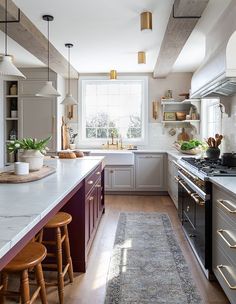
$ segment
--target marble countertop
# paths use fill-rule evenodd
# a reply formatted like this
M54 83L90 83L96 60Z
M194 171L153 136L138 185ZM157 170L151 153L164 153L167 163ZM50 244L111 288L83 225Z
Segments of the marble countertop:
M100 156L88 156L88 157L73 159L54 159L45 161L45 164L56 168L56 173L37 181L19 184L0 184L0 258L3 256L20 240L44 217L69 193L88 175L103 161L104 157ZM11 167L6 170L12 169Z
M230 177L226 176L224 177L211 177L209 180L214 184L222 188L230 194L236 196L236 177Z

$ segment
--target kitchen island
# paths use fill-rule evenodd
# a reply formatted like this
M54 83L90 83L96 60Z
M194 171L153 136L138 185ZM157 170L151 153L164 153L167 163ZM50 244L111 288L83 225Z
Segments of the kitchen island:
M45 164L56 168L56 173L37 181L19 184L0 184L0 270L11 260L58 211L62 210L71 214L73 219L69 227L69 232L71 248L71 253L75 271L86 271L87 257L100 220L104 209L104 172L104 168L103 157L93 156L76 159L55 159L46 161Z

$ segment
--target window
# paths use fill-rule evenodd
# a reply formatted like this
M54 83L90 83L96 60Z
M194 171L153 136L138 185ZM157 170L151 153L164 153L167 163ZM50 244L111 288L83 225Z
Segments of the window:
M81 79L82 99L81 124L81 137L82 141L99 142L103 142L113 135L116 138L121 137L124 141L135 142L139 143L144 141L145 137L145 99L147 104L146 91L147 81L145 77L137 79L122 79L113 81L105 79L98 79L94 80L90 79Z
M216 98L217 99L203 99L202 102L202 116L201 114L202 120L202 136L203 138L214 137L217 133L221 134L222 124L222 116L220 100Z

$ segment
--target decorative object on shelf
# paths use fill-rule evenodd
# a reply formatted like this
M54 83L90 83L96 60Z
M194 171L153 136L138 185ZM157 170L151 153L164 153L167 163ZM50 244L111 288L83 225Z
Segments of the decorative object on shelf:
M164 112L164 121L175 121L176 119L176 113L174 112Z
M63 101L62 100L61 104L66 105L76 105L77 103L77 101L72 97L70 83L70 66L71 68L70 59L70 50L73 46L74 45L70 43L66 43L65 46L66 47L68 48L68 92L65 97ZM72 110L73 112L73 109Z
M159 112L159 102L157 101L153 101L152 104L152 115L153 119L157 120Z
M17 84L12 84L9 89L9 95L17 95Z
M180 132L177 137L178 141L189 141L190 140L190 136L188 134L185 130L185 128L182 128L181 134Z
M54 20L54 17L50 15L43 15L42 19L45 21L47 21L48 26L47 27L48 39L48 43L47 47L48 47L47 51L48 55L47 62L47 81L45 85L36 95L36 96L41 97L57 97L61 96L53 86L51 81L50 80L50 49L49 30L49 26L50 22Z
M186 119L186 112L176 112L176 117L178 121L182 121Z
M17 175L25 175L29 174L29 163L23 162L15 162L14 165L14 173Z
M152 30L152 13L148 11L147 11L140 13L140 23L141 31L146 30Z
M12 100L11 98L10 107L10 117L13 118L17 118L18 114L17 107L17 100L13 98Z
M138 64L146 64L146 53L143 51L139 51L138 54Z
M47 138L40 140L29 138L25 138L18 140L11 141L11 142L7 144L8 152L13 153L19 150L23 150L23 152L20 157L21 161L28 163L29 163L29 170L32 171L36 171L41 169L43 165L44 153L45 155L48 148L46 147L47 143L51 140L51 136Z
M206 154L207 158L212 159L218 159L220 155L220 151L219 147L222 141L223 137L223 135L217 134L215 134L215 139L214 137L210 137L206 140L206 144L208 145L207 151L206 149Z
M70 143L69 137L68 128L67 124L64 119L64 117L62 117L61 133L61 138L62 150L65 150L69 148L69 141Z
M12 128L9 134L9 139L12 140L16 140L17 138L17 133L15 128Z
M185 154L196 155L201 153L204 145L204 143L197 139L191 139L193 140L183 141L178 141L174 143L174 147L180 152Z
M180 97L184 97L184 99L189 99L190 95L189 93L180 93L179 95Z
M15 23L20 21L20 11L18 8L18 19L16 20L7 20L8 4L8 0L5 0L5 11L4 9L5 16L5 20L1 21L0 22L5 24L5 50L4 55L0 57L0 75L3 76L11 76L19 78L26 78L20 71L13 63L13 58L12 56L8 54L8 41L7 43L8 35L8 23Z
M171 128L168 132L170 136L172 136L176 135L176 129L175 128Z
M173 97L172 89L171 91L170 89L168 90L167 91L165 95L165 98L168 99L172 99Z
M109 76L110 76L110 80L116 80L117 78L117 71L115 70L111 70Z

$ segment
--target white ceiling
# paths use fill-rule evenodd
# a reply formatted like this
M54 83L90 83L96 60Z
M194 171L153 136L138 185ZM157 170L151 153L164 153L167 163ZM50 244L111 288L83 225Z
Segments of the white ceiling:
M119 72L152 72L154 68L174 0L147 0L143 1L131 0L66 0L13 0L20 8L42 32L46 35L47 23L41 19L43 14L52 14L55 18L51 25L51 41L58 50L67 58L67 50L64 46L64 43L69 42L73 43L74 47L71 51L71 60L72 64L80 73L103 72L107 72L112 69L116 69ZM205 50L205 36L223 12L231 0L210 0L209 4L190 37L176 62L173 71L194 71L199 65L204 58ZM9 48L15 56L15 62L20 66L39 66L42 64L38 60L16 44L17 43L11 41ZM150 10L153 14L153 30L140 32L139 13L145 10ZM147 55L147 65L137 65L137 51L146 51ZM0 52L4 51L0 48Z

